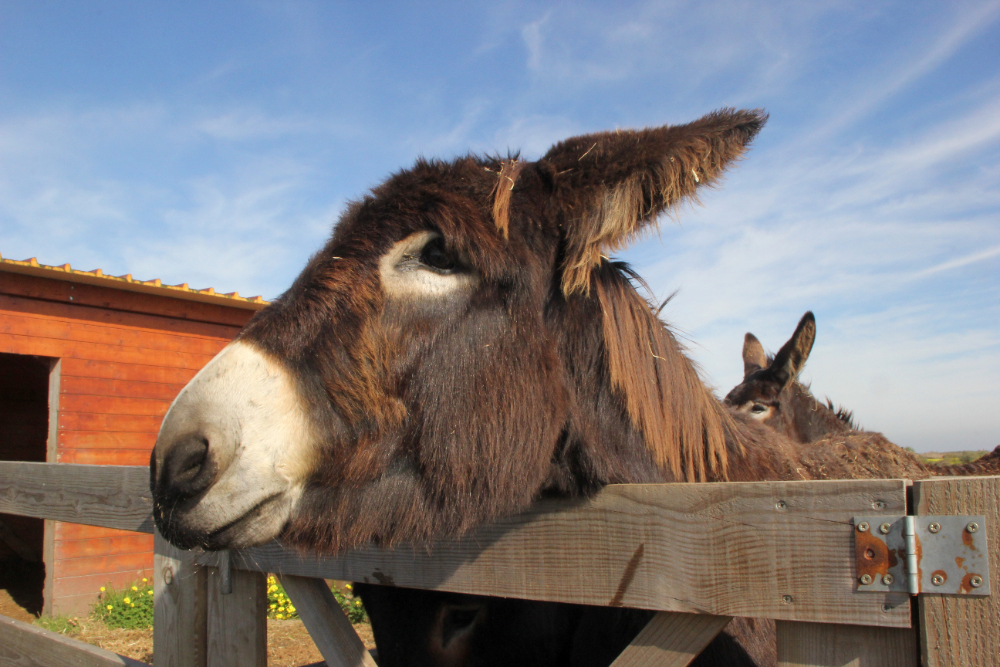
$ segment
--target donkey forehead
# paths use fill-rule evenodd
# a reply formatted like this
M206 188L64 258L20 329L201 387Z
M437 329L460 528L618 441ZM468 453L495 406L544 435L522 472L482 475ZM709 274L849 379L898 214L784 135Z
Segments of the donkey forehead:
M733 388L725 398L726 402L733 405L741 405L752 400L774 401L778 398L781 388L767 372L766 368L753 373L740 384Z
M517 204L511 208L506 234L493 215L494 199L497 193L497 167L490 161L480 161L464 158L451 163L419 162L411 169L398 173L373 190L370 195L352 205L338 223L327 249L333 255L347 255L374 260L388 252L395 243L419 231L435 231L443 236L447 248L458 253L486 277L508 274L553 243L539 243L540 236L554 236L550 225L539 225L539 216L529 208L533 199L525 194L533 184L530 177L521 177L513 194Z

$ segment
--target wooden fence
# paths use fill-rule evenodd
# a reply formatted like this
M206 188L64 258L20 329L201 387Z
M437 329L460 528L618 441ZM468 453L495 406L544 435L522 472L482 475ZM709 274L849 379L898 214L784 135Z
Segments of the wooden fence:
M540 502L527 513L482 528L458 540L438 544L432 549L358 550L337 558L307 557L274 544L238 551L210 553L181 552L156 535L154 655L156 666L266 665L266 572L277 574L329 666L375 665L322 579L335 579L475 594L654 610L659 612L614 664L618 666L686 665L736 616L776 619L779 666L907 666L1000 665L1000 597L857 591L854 517L897 515L984 515L989 542L990 580L1000 583L1000 477L932 479L911 484L898 480L629 485L610 486L589 500ZM153 532L146 467L0 462L0 512L143 532ZM141 664L16 621L0 619L0 665L137 665Z

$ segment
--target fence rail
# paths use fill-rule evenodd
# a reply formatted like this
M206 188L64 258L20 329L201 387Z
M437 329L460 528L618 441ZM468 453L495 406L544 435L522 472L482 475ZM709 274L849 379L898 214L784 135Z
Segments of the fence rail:
M903 593L856 592L852 516L907 514L907 484L902 479L698 484L613 485L587 500L543 502L524 514L483 527L457 540L435 544L433 548L361 549L336 558L303 555L275 543L225 554L181 552L156 536L154 656L157 665L264 665L266 661L266 572L278 573L328 664L372 664L340 611L324 596L321 577L483 595L647 609L660 612L615 665L686 665L723 627L731 615L778 619L779 665L843 665L858 657L879 665L997 665L1000 660L1000 597L921 596L918 601ZM139 467L0 462L0 512L152 533L147 469ZM1000 582L1000 477L934 479L913 483L913 507L918 514L984 514L987 518L992 579ZM222 567L231 567L232 595L221 593ZM912 627L911 603L916 604L917 627Z

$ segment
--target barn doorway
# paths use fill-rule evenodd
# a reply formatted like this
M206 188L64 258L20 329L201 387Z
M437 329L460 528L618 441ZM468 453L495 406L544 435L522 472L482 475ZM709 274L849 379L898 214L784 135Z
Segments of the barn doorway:
M48 459L50 402L50 379L57 370L57 360L46 357L0 353L0 460L44 462ZM14 617L37 616L42 612L45 571L44 562L45 520L10 515L0 513L0 614Z

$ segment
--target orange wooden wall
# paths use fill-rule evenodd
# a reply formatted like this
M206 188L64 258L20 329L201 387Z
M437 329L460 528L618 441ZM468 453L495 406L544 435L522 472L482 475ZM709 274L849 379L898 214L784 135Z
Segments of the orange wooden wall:
M189 379L234 337L253 314L253 310L25 275L0 272L0 352L60 358L56 462L147 466L160 423L174 397ZM122 586L133 580L151 576L153 536L54 521L52 545L47 559L46 612L86 614L101 586Z

